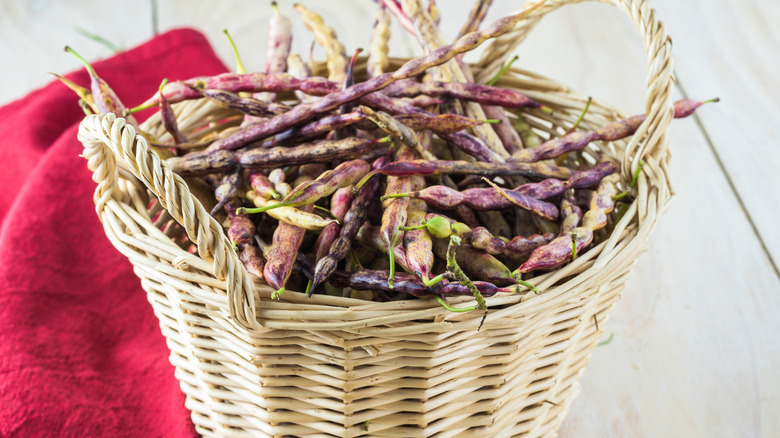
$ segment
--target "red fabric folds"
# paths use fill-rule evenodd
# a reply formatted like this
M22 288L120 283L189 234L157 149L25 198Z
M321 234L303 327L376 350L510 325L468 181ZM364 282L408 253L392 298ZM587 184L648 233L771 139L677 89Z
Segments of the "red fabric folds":
M95 185L75 133L83 116L75 94L57 81L0 109L0 336L0 437L68 436L159 437L190 437L196 435L168 357L169 353L157 321L129 262L110 244L97 217L92 200ZM163 77L173 80L227 71L202 34L190 29L177 29L159 36L138 47L93 64L98 74L106 80L129 107L140 103L156 91ZM88 76L83 69L66 76L75 82L88 87Z

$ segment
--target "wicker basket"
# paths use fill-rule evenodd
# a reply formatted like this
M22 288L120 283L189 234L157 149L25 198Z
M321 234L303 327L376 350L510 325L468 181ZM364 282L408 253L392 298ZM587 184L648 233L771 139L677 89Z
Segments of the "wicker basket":
M630 180L639 158L645 161L635 200L607 238L562 269L532 279L544 292L540 295L529 293L488 297L490 311L480 331L481 312L449 313L430 299L382 303L287 291L281 301L270 300L270 287L252 282L219 225L190 193L185 182L168 168L124 120L109 114L88 116L78 130L97 189L93 200L108 238L132 263L158 319L197 431L205 436L529 436L554 436L579 388L579 380L633 266L673 193L667 179L667 129L672 117L670 40L644 0L611 0L631 18L641 32L648 55L647 119L632 139L605 144L591 144L587 154L605 153L620 162L623 184ZM518 89L555 109L554 117L538 111L529 113L539 131L558 135L574 121L585 99L553 81L524 71L513 70L500 85ZM549 1L510 33L489 45L483 62L473 67L477 77L489 77L543 15L571 1ZM596 100L584 120L585 130L626 116ZM186 131L187 120L203 120L214 109L197 100L176 106ZM161 134L153 116L142 128ZM186 250L194 242L198 253Z

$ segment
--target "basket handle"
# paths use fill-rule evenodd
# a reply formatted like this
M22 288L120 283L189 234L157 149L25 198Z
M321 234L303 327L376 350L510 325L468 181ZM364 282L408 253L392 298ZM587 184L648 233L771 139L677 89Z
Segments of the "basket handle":
M221 226L191 193L183 179L172 171L166 163L149 150L147 142L142 136L136 134L135 128L113 114L88 115L79 125L78 138L84 146L84 156L88 161L88 167L93 173L93 180L98 184L94 197L98 216L102 217L101 213L112 200L121 201L122 195L118 189L119 166L124 167L154 193L161 204L177 222L183 226L189 239L196 244L200 258L213 264L213 274L219 281L225 281L230 316L237 325L248 330L262 329L256 318L252 280L233 249Z
M672 51L672 43L663 24L656 17L655 11L649 5L649 0L597 0L617 7L627 15L636 26L641 35L647 56L647 85L645 110L647 117L627 145L622 164L623 176L630 180L638 165L639 159L658 161L668 159L668 127L673 118L672 93L674 85ZM512 31L492 41L486 48L478 64L483 68L475 80L484 81L495 75L536 24L547 14L567 4L581 3L589 0L547 0L547 2L518 23ZM645 138L649 132L654 138ZM536 0L527 0L530 4Z

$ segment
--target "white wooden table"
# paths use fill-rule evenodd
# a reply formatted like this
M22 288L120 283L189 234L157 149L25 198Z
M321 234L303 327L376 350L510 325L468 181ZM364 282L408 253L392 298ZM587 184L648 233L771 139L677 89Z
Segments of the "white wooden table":
M678 196L657 229L648 252L642 256L606 328L614 340L595 351L577 398L559 434L564 437L780 437L780 228L776 224L780 171L780 46L780 2L773 0L742 2L735 0L652 0L673 39L678 95L701 99L719 96L723 102L702 108L695 117L672 123L673 180ZM77 26L128 49L158 32L183 25L203 30L228 66L234 61L221 31L227 27L240 46L258 48L242 52L247 69L258 70L264 65L265 24L271 11L261 1L235 0L208 3L171 0L144 2L64 1L38 0L27 2L0 0L0 55L4 65L0 72L0 104L5 104L50 81L49 71L64 73L80 67L75 58L61 51L66 42L91 59L110 56L111 51L77 32ZM631 22L612 6L588 3L564 8L544 19L519 49L520 65L637 114L643 111L645 63L641 42ZM316 2L301 0L338 30L349 51L368 40L374 7L370 0ZM473 0L439 0L445 36L454 38ZM419 55L415 42L394 22L392 56ZM294 20L294 50L307 55L311 38L299 20ZM487 18L487 23L519 7L521 2L496 0ZM292 2L281 1L281 9L293 17ZM156 7L158 19L155 26L152 12Z

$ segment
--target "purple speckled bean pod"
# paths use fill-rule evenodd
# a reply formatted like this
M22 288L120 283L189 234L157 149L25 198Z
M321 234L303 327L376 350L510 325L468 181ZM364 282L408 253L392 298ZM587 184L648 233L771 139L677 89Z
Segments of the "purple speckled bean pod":
M175 114L169 102L162 96L159 106L159 110L162 124L165 129L173 138L176 145L184 143L187 143L187 139L179 129ZM161 89L167 81L166 78L161 85Z
M355 272L335 271L328 281L336 287L343 288L349 287L360 290L378 290L389 292L405 293L413 296L422 298L436 296L450 297L457 296L471 296L472 292L467 287L454 282L447 283L435 292L430 288L426 286L418 279L410 274L402 273L396 273L393 288L388 284L389 270L363 270ZM484 297L489 297L501 292L513 293L517 291L515 287L499 287L491 283L480 281L473 281L474 285Z
M458 205L454 210L455 214L457 215L461 222L472 228L482 226L474 211L465 205Z
M239 111L253 118L245 120L260 121L258 118L265 118L280 114L290 110L290 106L278 103L269 103L255 97L245 97L233 92L224 90L199 88L185 83L185 86L205 97L212 100L225 107Z
M314 250L315 263L327 255L334 241L339 235L341 228L337 223L331 223L322 230L315 243ZM346 214L354 198L354 195L351 187L344 187L335 191L331 199L330 211L338 220L343 222Z
M264 261L262 257L262 252L257 244L254 241L238 247L240 259L247 271L249 273L257 277L262 280L263 279Z
M454 114L429 115L421 113L413 114L400 114L395 116L396 120L410 128L416 131L429 130L439 134L450 134L469 129L482 124L484 122L475 120L462 116Z
M492 162L499 162L504 161L479 138L464 132L437 132L442 138L456 145L459 149L481 161ZM415 115L417 116L435 118L437 115L428 111L422 110L410 104L397 99L390 98L382 93L375 92L362 97L360 100L361 103L391 114Z
M132 126L140 133L139 125L132 115L123 115L127 108L106 81L99 77L93 67L82 57L71 48L66 46L65 51L74 54L85 66L90 78L90 87L94 104L97 113L112 113L119 117L124 117L128 124Z
M292 271L293 264L304 237L306 229L302 228L280 221L273 235L273 238L266 263L264 267L263 276L267 283L278 290L284 289L286 283ZM305 205L300 208L301 211L309 213L313 212L313 205Z
M518 268L516 272L525 273L540 269L549 269L559 267L571 259L573 238L577 255L593 241L593 232L606 226L607 222L607 216L614 208L614 202L613 198L617 191L616 183L619 178L617 174L613 174L604 178L590 201L590 208L583 216L582 225L574 229L567 235L561 235L549 243L534 250L529 259Z
M287 59L290 52L292 41L292 24L289 18L279 13L276 1L272 2L273 13L269 21L268 31L269 31L264 73L281 73L286 71L287 67ZM273 101L275 97L275 93L267 92L254 94L254 98L264 102L269 102Z
M502 107L491 105L481 105L487 118L499 120L499 123L493 124L491 126L501 141L507 151L510 155L513 154L522 148L522 141L519 134L514 128L506 113Z
M268 284L277 289L277 294L283 292L287 281L290 276L306 231L307 229L280 221L274 233L272 242L264 269L264 277ZM311 179L313 174L322 168L321 164L309 163L307 168L302 169L296 181L300 184L305 183L306 179ZM300 212L311 213L315 207L312 203L300 207Z
M323 95L339 90L338 84L321 77L310 77L300 79L290 74L284 73L242 73L244 74L230 72L211 76L194 77L183 81L170 82L164 86L162 92L171 103L200 98L201 94L187 85L191 86L197 89L212 89L228 91L236 93L243 92L258 92L269 91L274 92L299 91L313 95ZM151 107L159 104L160 92L155 94L137 108Z
M235 214L236 210L241 206L236 202L232 201L226 203L225 207L228 217L229 223L227 233L229 240L234 244L239 246L247 244L254 241L254 236L256 231L255 226L251 219L245 215L239 215Z
M331 93L314 103L296 105L292 110L212 143L208 150L235 149L257 140L273 135L300 124L320 113L333 110L346 103L357 100L370 93L380 90L398 80L414 77L428 69L442 64L462 53L472 50L488 39L502 35L510 31L518 21L540 6L539 2L516 14L498 20L483 30L463 36L452 44L434 50L425 56L408 61L397 70L391 73L385 73L338 92Z
M461 237L464 243L470 244L475 248L493 255L499 255L518 258L526 255L538 247L548 243L556 237L555 233L535 234L527 236L517 236L510 240L500 237L496 237L488 231L485 227L479 226L461 230L456 227L453 229L453 233ZM435 216L443 217L454 225L457 221L442 215L429 213L425 218L429 220Z
M412 98L395 98L396 100L410 104L418 108L424 108L439 105L445 102L444 99L431 96L424 95L420 95Z
M515 191L502 189L497 186L495 186L494 190L510 201L512 205L519 207L532 213L544 219L551 220L557 220L560 215L556 206L549 203L525 196Z
M366 123L367 119L366 115L357 111L347 113L327 116L297 128L292 129L276 135L273 139L264 143L263 147L275 146L286 141L291 141L300 142L301 140L319 137L348 126L354 125L358 129L370 129L376 127L370 123Z
M237 197L242 178L242 169L238 166L234 166L223 174L219 183L215 190L215 196L218 202L211 212L212 216L229 202Z
M544 179L548 178L567 179L575 172L571 169L545 163L520 163L516 162L494 163L438 160L416 160L408 162L393 162L376 171L387 176L399 176L420 175L424 176L437 175L468 175L495 176L518 175L527 177Z
M409 198L391 198L382 202L384 208L381 221L380 234L382 240L388 248L388 252L397 249L403 250L403 240L404 232L399 229L406 225L407 215L407 210L409 202ZM386 185L385 195L391 195L405 192L411 189L412 183L412 177L405 177L388 177ZM418 155L410 147L402 146L398 151L396 156L397 162L405 162L413 160ZM394 272L392 263L390 270Z
M528 236L517 236L506 243L503 255L510 257L525 257L535 249L552 241L557 235L553 233L545 233L543 234L535 234Z
M564 194L561 204L560 212L561 212L560 236L568 235L570 236L572 231L578 226L582 217L582 211L575 203L574 194L572 190L568 190Z
M344 90L354 84L354 69L358 56L363 50L359 48L355 50L349 62L343 86ZM356 135L355 129L350 125L337 131L336 130L336 135L340 138ZM354 106L353 101L340 106L339 110L339 114L343 114L351 112Z
M507 240L494 236L486 227L474 227L464 238L464 242L470 244L475 248L486 252L493 255L502 255L506 249Z
M259 195L267 199L278 198L279 194L274 190L274 185L265 174L260 171L251 171L247 173L247 180L254 191Z
M423 83L412 80L400 80L384 88L383 93L391 97L411 97L422 94L433 96L444 96L464 101L476 102L485 105L492 105L507 108L541 108L540 104L515 90L482 84L433 81Z
M509 208L514 204L491 188L472 188L460 191L444 186L428 186L422 190L409 193L405 195L424 200L436 208L450 210L462 204L478 210L495 210ZM568 188L587 188L595 186L606 176L612 174L617 170L614 164L609 161L604 161L590 169L574 172L568 180L562 181L551 177L535 183L526 183L510 191L528 198L533 198L539 200L550 198L561 194Z
M168 163L173 171L183 176L199 176L223 171L239 163L243 168L252 169L271 168L295 164L301 164L311 162L329 162L335 159L350 159L358 156L378 145L375 140L353 137L340 140L323 140L292 147L276 147L264 149L252 149L241 152L237 152L228 150L195 152L181 157L175 157L168 159Z
M413 23L408 16L404 13L402 8L399 3L395 0L381 0L381 3L398 19L400 24L409 32L413 35L417 34Z
M646 119L646 115L636 115L622 120L607 123L594 132L573 132L562 137L549 140L534 148L520 151L511 159L522 162L533 162L553 158L574 151L584 149L591 141L612 141L624 138L634 134L641 124ZM675 118L688 117L700 106L707 102L701 102L687 99L674 102Z
M380 183L379 178L372 178L360 188L357 195L351 204L349 209L345 215L339 236L331 246L328 255L320 259L317 263L314 271L312 291L333 273L339 263L348 253L353 240L364 223L366 219L371 202L376 198ZM374 169L383 167L387 161L386 156L376 160L372 165Z
M407 262L412 273L423 280L428 280L432 275L432 269L434 261L434 256L432 250L432 239L430 233L425 229L417 229L415 230L408 230L404 232L403 246L406 252ZM423 224L427 213L427 207L424 201L416 199L410 199L407 209L407 216L406 227L417 227ZM414 176L412 179L412 190L418 190L424 188L425 182L424 177Z
M449 210L454 209L461 204L479 211L490 211L510 208L515 205L542 217L551 220L557 218L558 213L557 208L553 204L523 195L511 190L504 190L515 199L514 203L506 199L491 188L474 188L465 190L461 192L446 186L431 186L417 192L406 192L405 194L424 201L436 209Z
M575 172L565 183L566 188L583 189L597 186L603 178L616 172L618 168L610 161L604 161L597 164L590 169Z
M371 170L371 166L365 160L353 160L343 162L333 169L324 172L314 180L305 182L297 187L280 202L279 206L290 206L294 207L306 204L311 204L326 196L330 195L340 188L347 187L355 184Z
M468 33L478 30L486 15L492 0L477 0L473 6L466 21L460 31L458 37L462 36Z

